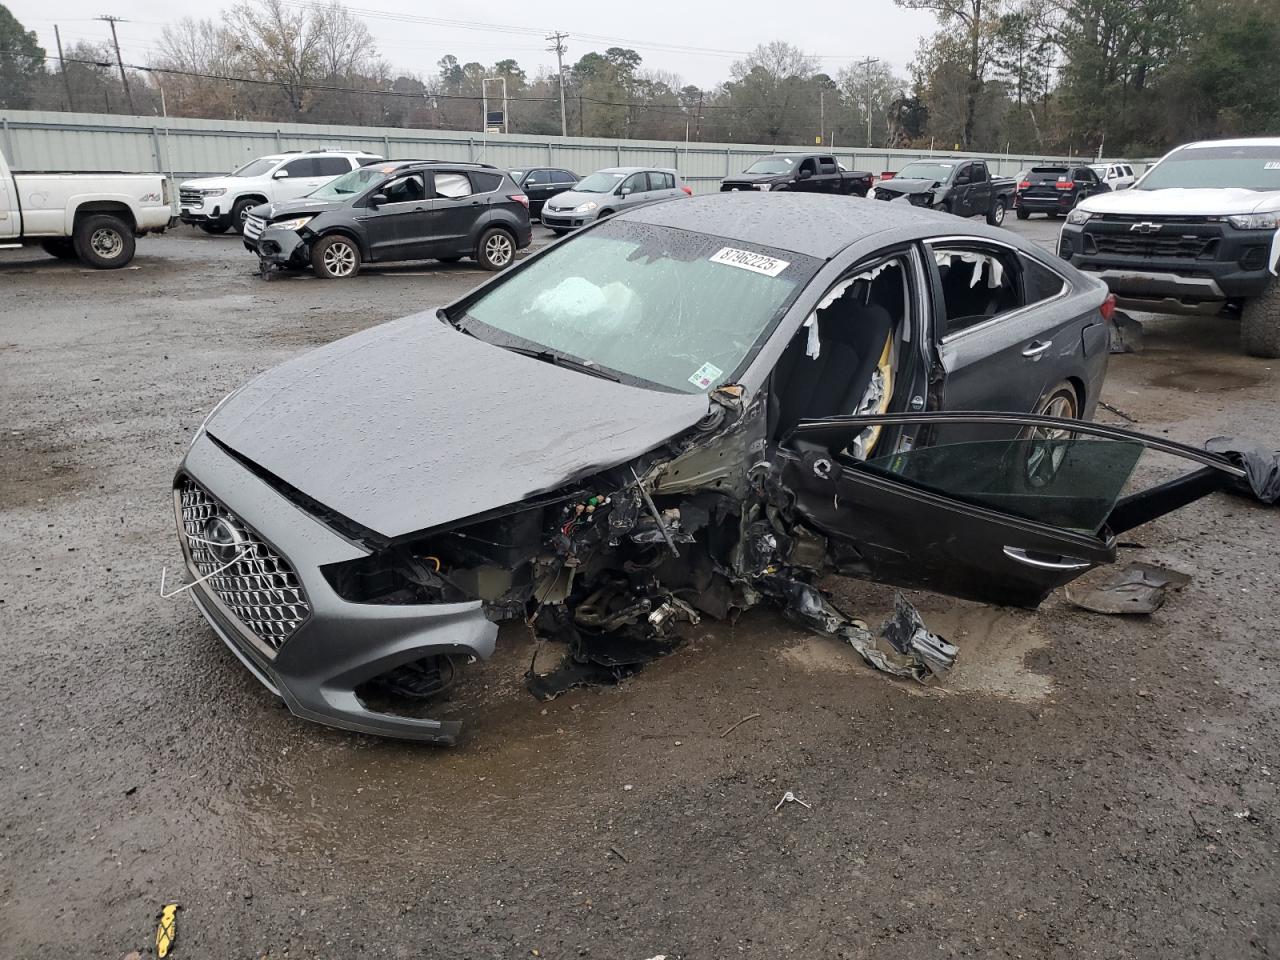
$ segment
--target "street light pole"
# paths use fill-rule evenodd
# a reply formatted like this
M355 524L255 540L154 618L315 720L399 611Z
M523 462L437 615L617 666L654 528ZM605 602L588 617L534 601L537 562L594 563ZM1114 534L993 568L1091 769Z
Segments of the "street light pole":
M123 65L119 47L116 26L117 22L127 22L121 18L111 15L105 15L95 18L109 23L111 29L116 56L123 87L128 101L131 114L136 115L136 111L128 79Z

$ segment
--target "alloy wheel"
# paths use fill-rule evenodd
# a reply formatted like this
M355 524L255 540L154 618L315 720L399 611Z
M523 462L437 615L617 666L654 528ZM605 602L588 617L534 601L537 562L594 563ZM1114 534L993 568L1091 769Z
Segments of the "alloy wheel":
M513 253L513 247L510 239L505 233L496 233L488 238L485 244L485 254L490 263L496 266L504 266L511 260Z
M323 262L326 269L333 277L346 277L353 273L356 263L356 255L354 250L347 242L339 241L331 244L323 251Z
M1070 440L1075 436L1074 432L1064 428L1037 427L1030 428L1027 436L1028 450L1025 468L1027 482L1034 487L1042 487L1052 482L1067 455ZM1076 419L1078 415L1074 391L1066 388L1057 391L1037 409L1036 414L1061 419Z

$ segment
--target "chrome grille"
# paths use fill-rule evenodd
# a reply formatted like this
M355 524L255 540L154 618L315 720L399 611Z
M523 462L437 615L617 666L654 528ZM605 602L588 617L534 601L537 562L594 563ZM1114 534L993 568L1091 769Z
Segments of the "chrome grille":
M266 222L264 219L250 214L245 220L242 231L242 235L245 240L256 243L265 228Z
M180 201L182 206L200 206L203 201L203 195L199 190L187 189L180 189Z
M179 491L182 529L195 574L202 579L244 627L274 654L310 615L310 606L297 575L289 563L264 542L259 535L191 479L184 478Z

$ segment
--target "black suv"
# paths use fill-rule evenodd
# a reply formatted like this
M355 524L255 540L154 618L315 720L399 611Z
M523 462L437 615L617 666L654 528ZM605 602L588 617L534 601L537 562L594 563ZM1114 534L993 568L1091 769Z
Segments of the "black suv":
M363 263L431 259L452 263L471 255L482 268L496 271L508 266L532 238L527 197L503 171L486 164L415 160L378 163L354 170L300 199L254 207L242 231L246 248L257 254L265 277L273 267L302 268L309 262L319 277L334 279L355 276Z

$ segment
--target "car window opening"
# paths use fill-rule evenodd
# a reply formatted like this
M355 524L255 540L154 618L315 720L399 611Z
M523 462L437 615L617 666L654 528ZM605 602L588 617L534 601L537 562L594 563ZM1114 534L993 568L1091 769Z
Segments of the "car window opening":
M943 336L949 336L1021 307L1023 302L1016 283L1017 271L1014 263L1006 261L1006 254L965 250L935 250L935 259L942 290L945 313Z
M775 368L770 399L771 417L776 425L776 436L785 436L800 421L837 416L882 413L890 408L904 335L909 330L907 308L909 302L906 272L901 261L895 259L853 276L836 285L791 340ZM881 428L871 427L852 440L843 451L847 456L862 460L874 450Z

